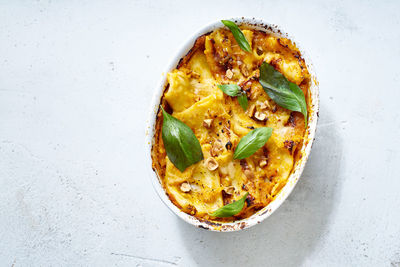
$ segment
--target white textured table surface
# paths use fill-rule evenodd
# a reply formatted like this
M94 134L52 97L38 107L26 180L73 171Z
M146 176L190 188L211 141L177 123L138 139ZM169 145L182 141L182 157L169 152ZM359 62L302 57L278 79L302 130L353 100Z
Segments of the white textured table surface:
M307 1L192 1L48 1L0 1L0 266L306 266L400 266L400 114L399 110L400 88L400 1ZM261 224L242 232L222 234L194 228L179 219L160 201L151 185L143 158L145 121L153 91L166 64L185 39L200 27L214 20L234 16L259 17L281 26L295 37L310 54L319 76L321 102L319 127L312 153L303 175L293 193L278 211Z

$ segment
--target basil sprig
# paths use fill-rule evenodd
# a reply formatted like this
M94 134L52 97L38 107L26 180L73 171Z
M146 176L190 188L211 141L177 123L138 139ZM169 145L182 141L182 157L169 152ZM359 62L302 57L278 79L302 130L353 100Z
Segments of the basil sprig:
M225 84L223 85L217 85L219 89L223 91L226 94L230 96L235 97L237 96L238 102L245 112L248 106L248 101L247 96L245 92L241 90L241 87L236 84Z
M255 153L257 150L264 146L272 134L272 128L266 127L261 127L251 131L241 139L236 148L234 154L234 159L243 159L248 157Z
M301 112L304 116L305 121L305 125L307 128L307 108L306 104L305 97L302 90L295 84L287 80L285 76L278 71L271 65L266 62L263 62L260 68L260 74L259 81L262 86L264 90L269 96L273 100L280 106L290 110L295 111Z
M162 137L167 154L170 161L182 172L188 167L202 160L203 159L203 155L200 144L198 140L193 132L190 127L185 124L181 121L175 118L169 114L161 107L163 114Z
M245 201L249 193L247 191L244 196L240 199L224 206L218 209L210 215L214 217L220 217L218 218L226 217L230 217L237 214L243 209Z
M241 91L241 92L238 96L237 98L240 105L243 109L245 112L247 109L248 105L248 101L247 96L245 92Z
M238 96L241 90L241 87L236 84L225 84L221 85L217 85L219 89L223 91L226 94L233 97Z
M251 48L246 38L243 33L240 29L234 22L227 20L221 20L222 23L229 28L233 35L236 41L242 50L249 52L251 52Z

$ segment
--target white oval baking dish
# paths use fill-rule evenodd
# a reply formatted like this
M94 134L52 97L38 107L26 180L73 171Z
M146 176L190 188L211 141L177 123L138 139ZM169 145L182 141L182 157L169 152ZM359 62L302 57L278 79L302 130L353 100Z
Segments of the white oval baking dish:
M145 146L146 154L146 162L150 175L151 180L154 188L161 199L176 215L185 221L197 227L220 232L226 232L235 231L247 228L259 223L268 217L279 207L292 191L300 177L310 153L316 130L319 106L319 88L314 69L307 54L291 35L289 35L283 31L276 25L269 24L260 19L234 18L229 20L235 21L238 24L245 24L253 28L274 34L281 37L285 37L295 42L305 61L311 75L310 98L309 104L310 108L308 126L304 144L300 152L302 155L301 159L297 161L287 183L271 203L248 218L233 222L227 223L218 223L205 221L201 220L182 211L170 201L165 191L157 174L152 168L151 148L152 148L156 117L161 97L162 97L166 82L166 73L174 69L182 58L185 56L192 47L196 39L200 36L224 25L219 21L214 22L200 29L190 38L183 45L174 56L164 71L163 77L156 88L150 107L150 112L146 130L146 142Z

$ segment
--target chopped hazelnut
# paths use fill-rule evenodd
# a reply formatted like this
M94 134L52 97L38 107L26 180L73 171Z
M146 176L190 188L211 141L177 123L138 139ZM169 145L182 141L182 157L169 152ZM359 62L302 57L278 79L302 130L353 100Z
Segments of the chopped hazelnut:
M245 77L248 77L249 76L249 72L247 67L246 64L242 64L241 66L240 64L240 69L242 73Z
M212 123L213 119L205 119L203 122L203 126L206 128L210 128Z
M256 111L254 116L255 116L256 119L260 121L264 121L267 117L267 116L266 114L259 111Z
M255 105L251 105L253 106L249 106L251 107L246 111L249 117L253 117L253 116L255 112L256 106Z
M249 179L254 179L255 177L254 173L253 171L249 169L245 169L244 172L245 176Z
M218 156L219 153L222 149L223 151L223 146L221 142L222 141L216 140L218 141L215 141L212 147L211 152L210 152L213 157Z
M235 189L235 187L233 186L227 186L229 187L225 187L224 190L227 194L232 195L234 193Z
M181 191L186 192L187 192L191 191L191 187L189 183L187 182L183 182L180 187Z
M242 61L238 60L237 59L237 64L238 66L242 65Z
M251 89L253 82L252 80L247 80L249 81L245 81L244 84L243 82L241 86L244 91L248 91L251 90Z
M253 100L257 99L260 94L261 90L256 86L252 86L250 90L250 96L249 96L251 100Z
M233 76L233 74L232 70L228 69L227 68L226 74L225 74L228 79L231 79Z
M259 161L259 165L261 168L267 165L268 163L266 159L262 159Z
M262 110L267 108L266 104L263 102L262 101L259 105L259 108Z
M211 171L212 171L216 170L219 166L218 162L212 157L210 157L206 159L205 164L207 168Z

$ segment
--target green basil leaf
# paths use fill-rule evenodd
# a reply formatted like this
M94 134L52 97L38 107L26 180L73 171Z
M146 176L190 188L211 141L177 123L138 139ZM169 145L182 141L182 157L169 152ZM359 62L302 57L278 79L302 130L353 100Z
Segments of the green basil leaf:
M240 93L241 89L237 84L226 84L222 85L217 85L219 89L223 91L226 94L233 97L237 96Z
M268 127L260 127L262 128L257 128L251 131L245 136L241 139L236 148L234 154L234 159L243 159L248 157L255 153L256 151L262 147L263 147L270 137L273 129Z
M260 68L260 76L259 81L262 86L264 90L269 96L273 100L280 106L290 110L295 111L301 112L304 116L305 122L306 127L307 125L307 108L306 104L305 97L301 89L295 84L288 81L286 77L278 71L272 66L266 62L263 62Z
M198 140L193 132L190 127L185 124L181 121L175 118L169 114L161 107L163 114L162 137L167 154L170 161L182 172L188 167L202 160L203 159L203 155L200 144Z
M305 97L303 92L299 86L294 83L290 82L289 81L289 86L290 90L294 93L299 102L301 111L299 111L303 114L305 121L305 126L307 129L307 107Z
M248 101L247 96L245 92L242 92L237 98L240 105L243 109L245 112L247 109L248 105Z
M226 217L230 217L237 214L243 209L245 201L249 193L247 191L244 196L240 199L224 206L218 209L210 215L214 217L220 217L218 218Z
M219 89L220 89L226 94L233 97L237 96L238 101L241 107L246 111L246 110L248 106L248 101L246 93L241 90L241 87L236 84L225 84L223 85L217 85Z
M221 20L222 23L229 28L233 35L236 41L242 50L249 52L251 52L251 48L246 38L243 33L240 29L234 22L227 20Z

